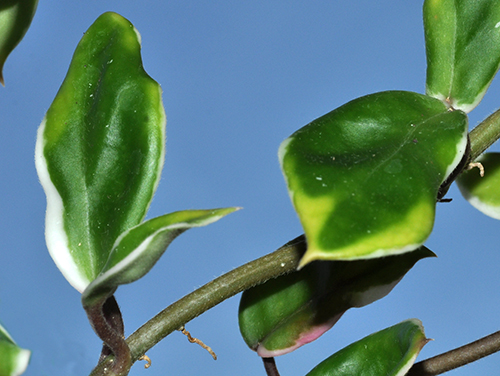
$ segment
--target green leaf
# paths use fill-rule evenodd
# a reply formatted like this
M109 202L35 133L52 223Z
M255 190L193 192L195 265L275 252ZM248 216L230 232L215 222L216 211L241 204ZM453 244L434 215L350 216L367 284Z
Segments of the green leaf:
M425 0L424 5L424 22L427 58L427 94L446 102L454 108L469 112L480 102L500 66L500 2L496 0Z
M309 248L301 261L300 267L316 259L333 260L348 260L378 257L407 252L418 248L427 238L432 230L439 187L458 165L464 156L467 144L467 117L462 111L449 111L444 104L437 99L411 92L393 91L373 94L352 101L314 121L296 132L282 143L279 151L280 161L291 199L304 229Z
M50 254L65 277L81 293L99 274L108 260L112 247L119 235L137 225L143 220L159 180L164 158L165 128L165 115L162 103L160 86L143 70L140 52L140 36L131 23L116 13L105 13L99 17L87 31L78 45L65 80L39 128L36 149L36 164L39 178L47 196L46 241Z
M414 265L420 259L435 255L429 250L422 246L418 250L400 255L368 260L346 261L326 261L311 263L299 271L269 281L246 291L242 295L239 311L239 324L241 333L248 346L263 357L272 357L288 353L316 339L330 329L349 308L365 306L387 295L400 280Z
M84 305L91 306L94 300L98 300L103 295L107 295L115 290L119 285L133 282L145 275L154 265L165 251L169 244L179 235L190 228L204 226L214 222L226 215L233 212L239 208L226 208L210 210L189 210L171 213L147 221L128 230L119 237L112 249L106 264L100 274L87 288L84 292L82 298Z
M416 319L411 319L370 335L346 347L325 360L309 372L306 376L404 376L414 363L420 351L429 340L425 337L424 330L420 321Z
M4 86L3 69L4 63L9 55L23 38L27 31L32 21L38 4L38 0L4 0L0 2L0 83Z
M484 169L484 177L481 177L479 168L474 168L461 174L456 181L459 188L463 196L468 200L470 204L483 213L495 219L500 219L500 153L485 153L475 161L481 163Z
M28 350L18 347L12 338L3 326L0 325L0 376L14 376L21 375L26 369L30 360L31 352Z

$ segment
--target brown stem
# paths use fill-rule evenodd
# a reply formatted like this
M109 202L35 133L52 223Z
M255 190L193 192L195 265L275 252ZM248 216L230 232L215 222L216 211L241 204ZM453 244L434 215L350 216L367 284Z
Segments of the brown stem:
M95 332L98 336L112 352L114 356L113 360L110 366L111 370L111 375L127 375L132 363L132 359L129 347L125 340L120 328L123 324L117 316L116 311L118 307L114 298L109 300L110 297L106 297L97 301L90 306L83 306L86 312L90 323Z
M107 322L112 329L124 338L124 325L120 309L114 295L111 295L102 306L102 312ZM99 363L108 356L113 353L110 347L104 342L98 364Z
M463 366L499 351L500 351L500 331L499 331L463 346L417 363L411 368L407 375L408 376L431 376L438 375Z
M274 357L271 357L267 358L262 358L267 375L268 376L280 376L280 375L277 368Z

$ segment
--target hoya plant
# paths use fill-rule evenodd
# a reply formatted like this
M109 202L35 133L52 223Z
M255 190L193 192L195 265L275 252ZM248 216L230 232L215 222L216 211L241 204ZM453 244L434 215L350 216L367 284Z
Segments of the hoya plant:
M433 230L439 205L452 205L448 192L455 180L465 198L487 216L500 219L500 154L485 152L500 136L500 118L496 112L469 132L469 114L481 102L500 66L500 2L493 0L424 0L423 21L427 61L426 90L420 93L393 88L352 99L283 137L282 144L275 148L284 179L283 196L287 194L304 232L274 252L232 270L178 300L126 336L126 315L121 314L119 292L151 272L176 238L190 228L207 226L240 209L238 202L222 207L182 210L156 216L147 214L163 173L166 151L166 113L160 84L147 73L141 54L141 36L131 19L110 11L97 16L78 42L65 77L37 130L35 152L36 172L46 196L45 234L46 248L59 271L80 296L82 309L103 347L96 350L96 364L90 375L128 375L135 362L142 360L148 369L154 362L147 352L170 334L178 330L218 359L211 347L185 329L191 320L242 291L238 312L234 312L243 341L263 364L262 373L271 376L279 375L275 358L314 344L354 308L362 308L387 296L420 260L439 256L440 250L426 247ZM411 316L355 341L345 347L330 349L331 356L318 364L310 364L308 376L438 375L500 350L500 336L498 332L470 344L419 362L416 357L430 340L425 333L425 322ZM38 3L11 1L0 8L0 68L27 30ZM0 376L17 375L25 371L31 353L19 347L5 329L0 326Z

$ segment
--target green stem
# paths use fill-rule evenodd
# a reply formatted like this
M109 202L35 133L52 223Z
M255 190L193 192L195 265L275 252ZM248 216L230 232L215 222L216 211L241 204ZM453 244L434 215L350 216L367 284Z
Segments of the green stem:
M157 343L168 335L204 312L236 294L268 280L293 271L297 268L300 259L306 249L305 237L301 235L283 246L274 252L237 268L208 283L174 303L162 311L133 333L127 340L131 352L133 363ZM113 356L109 356L92 371L91 376L104 375L109 375L109 368Z
M500 138L500 109L489 116L470 132L471 150L471 155L470 155L472 162L476 159L496 141Z

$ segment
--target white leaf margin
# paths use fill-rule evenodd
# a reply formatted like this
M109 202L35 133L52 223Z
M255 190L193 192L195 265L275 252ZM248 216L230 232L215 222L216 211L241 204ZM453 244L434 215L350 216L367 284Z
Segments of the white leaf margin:
M20 375L25 372L29 363L31 356L31 351L26 349L20 348L16 343L11 336L4 327L0 323L0 342L5 341L17 347L19 351L18 352L13 360L15 367L12 372L8 375L1 375L4 376L16 376Z

